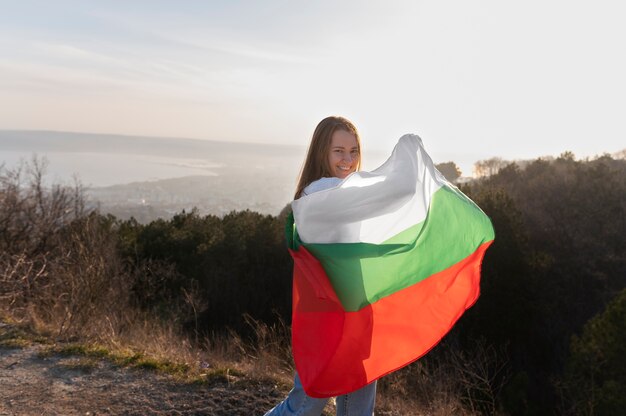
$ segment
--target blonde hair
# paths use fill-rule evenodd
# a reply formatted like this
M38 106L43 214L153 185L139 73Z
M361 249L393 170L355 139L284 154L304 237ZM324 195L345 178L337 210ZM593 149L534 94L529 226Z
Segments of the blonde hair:
M360 170L361 158L361 151L360 138L357 130L353 123L345 118L336 116L331 116L322 120L317 126L314 132L310 143L305 161L300 173L294 199L300 198L305 187L314 181L323 177L330 177L334 176L329 165L328 159L332 138L335 131L342 130L353 134L356 138L359 157L356 170Z

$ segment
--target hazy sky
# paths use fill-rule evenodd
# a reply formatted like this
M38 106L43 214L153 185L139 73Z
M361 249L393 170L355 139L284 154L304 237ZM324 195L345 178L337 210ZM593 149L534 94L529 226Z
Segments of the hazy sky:
M333 113L351 118L360 130L365 147L389 151L402 133L419 133L435 161L456 160L468 175L470 162L496 155L509 159L556 155L571 149L579 158L626 148L626 3L619 1L528 0L524 1L276 1L88 1L0 1L0 129L43 129L199 138L234 141L306 144L318 120Z

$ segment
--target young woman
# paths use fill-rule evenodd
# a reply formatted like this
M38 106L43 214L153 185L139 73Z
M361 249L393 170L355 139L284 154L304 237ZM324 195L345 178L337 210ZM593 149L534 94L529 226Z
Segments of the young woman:
M320 122L314 132L304 165L298 183L294 199L298 199L309 194L337 186L344 179L352 173L360 169L361 155L360 139L356 127L348 120L341 117L327 117ZM290 415L309 416L320 416L329 398L322 399L309 397L305 392L299 378L296 373L293 388L286 399L264 415L267 416L286 416ZM376 392L376 383L375 381L362 388L351 393L336 397L337 416L373 416Z

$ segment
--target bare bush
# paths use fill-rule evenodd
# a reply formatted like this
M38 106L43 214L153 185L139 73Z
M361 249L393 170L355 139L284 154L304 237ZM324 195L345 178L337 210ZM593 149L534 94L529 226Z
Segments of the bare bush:
M120 315L128 302L128 286L131 282L117 255L112 221L96 213L85 210L85 201L82 188L77 180L73 188L59 185L44 186L46 160L34 157L31 162L22 164L12 170L2 169L0 174L0 306L15 319L28 319L61 337L68 338L88 328L94 329L99 316L110 326L121 326L123 320Z
M266 374L276 370L285 370L290 373L295 369L292 356L291 345L290 329L286 323L279 317L276 323L270 325L255 319L247 313L244 317L247 324L254 330L253 342L247 343L246 353L253 361L254 365L254 369L257 374Z
M423 358L400 370L386 376L379 381L379 389L381 393L381 406L400 410L402 414L459 415L497 414L501 411L497 406L500 393L506 382L509 369L509 362L506 350L498 349L481 340L473 343L469 348L462 348L454 342L454 336L446 342L443 342Z
M456 374L457 381L462 390L462 396L473 412L479 412L483 414L497 414L499 409L497 405L500 393L508 380L509 362L506 349L500 349L488 344L483 340L478 340L468 351L452 349L450 357Z
M81 184L77 181L73 188L55 184L45 188L44 179L47 164L47 160L34 157L30 162L21 164L13 169L0 169L0 237L0 251L13 253L24 252L30 256L41 254L49 250L54 243L54 236L66 225L74 219L79 218L85 214L83 190Z
M50 319L57 322L59 336L70 336L77 332L85 333L86 328L93 327L94 321L98 322L98 317L107 317L110 326L113 319L117 323L113 326L118 329L125 324L123 314L128 308L130 288L132 284L132 277L125 269L116 251L115 235L110 230L111 225L99 215L93 213L71 223L64 231L63 236L59 240L57 261L51 266L51 274L55 277L46 288L41 297L54 302L45 309L57 314Z
M462 400L462 390L458 382L457 373L446 345L440 345L435 351L431 351L428 355L406 367L384 377L379 381L380 401L381 407L398 410L403 414L447 415L451 414L467 416L478 414L468 410Z

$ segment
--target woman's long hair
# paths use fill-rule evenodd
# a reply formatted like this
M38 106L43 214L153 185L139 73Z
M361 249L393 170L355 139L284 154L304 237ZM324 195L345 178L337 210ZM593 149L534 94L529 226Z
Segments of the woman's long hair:
M328 162L328 157L332 140L332 136L335 131L342 130L354 134L356 138L359 157L356 170L360 170L361 156L361 151L360 138L357 130L353 123L345 118L336 116L331 116L322 120L317 126L313 134L304 164L301 170L295 194L294 199L300 198L305 187L314 181L323 177L332 177L333 175Z

